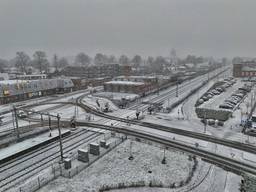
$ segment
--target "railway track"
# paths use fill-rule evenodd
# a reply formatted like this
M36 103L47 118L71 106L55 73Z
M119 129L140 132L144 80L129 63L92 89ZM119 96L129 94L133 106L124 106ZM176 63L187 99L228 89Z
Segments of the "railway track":
M141 126L142 127L146 127L175 134L202 140L213 143L222 145L251 153L256 154L256 147L252 145L246 144L236 141L229 140L227 139L223 139L201 133L194 132L166 126L161 125L152 123L144 122L136 120L129 120L125 118L122 118L109 115L106 114L93 109L93 108L89 107L82 102L82 97L81 97L77 99L77 105L84 109L86 111L98 116L108 119L117 121Z
M103 125L93 123L83 122L79 122L79 126L84 126L113 131L127 135L133 136L137 138L143 139L164 145L165 146L183 151L190 154L193 154L210 163L237 173L239 173L246 172L251 174L256 175L256 167L252 165L230 158L208 151L195 147L190 146L170 139L166 137L157 135L154 134L149 132L136 130L128 128Z
M179 95L187 91L186 86L191 86L191 84L195 84L196 83L201 84L205 81L208 81L208 77L205 74L198 77L184 81L183 83L178 85L179 89L178 88L178 93ZM163 93L162 94L151 99L150 100L151 103L162 103L173 96L176 96L176 84L171 86L173 86L173 89L168 91L163 91ZM127 108L133 110L139 109L140 110L146 110L148 105L142 104L138 104L134 103L131 107ZM213 73L210 78L210 79L214 79L215 78L223 73L227 72L228 69L225 69L217 74L213 74L216 72L210 72ZM192 87L188 87L189 89Z
M17 158L0 165L0 191L5 191L12 187L33 176L40 172L42 170L48 167L59 160L60 156L58 140L45 146L41 148L37 151L33 151ZM93 132L85 130L82 130L77 132L70 135L71 136L63 138L63 148L64 154L68 154L68 153L89 142L101 135L101 133Z

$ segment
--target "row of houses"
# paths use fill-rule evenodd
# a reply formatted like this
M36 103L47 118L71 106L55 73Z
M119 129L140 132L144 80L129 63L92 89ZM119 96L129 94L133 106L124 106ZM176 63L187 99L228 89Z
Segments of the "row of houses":
M131 66L125 66L117 64L105 64L107 65L95 66L90 66L86 67L78 66L70 66L65 68L61 71L59 75L70 76L74 77L89 78L115 77L117 76L130 74L132 70Z

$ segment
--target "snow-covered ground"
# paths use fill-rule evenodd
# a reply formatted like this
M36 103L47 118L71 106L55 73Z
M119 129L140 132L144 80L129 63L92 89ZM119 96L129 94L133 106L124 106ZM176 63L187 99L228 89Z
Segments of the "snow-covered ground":
M94 96L103 97L109 98L109 99L121 101L123 97L124 98L128 100L132 101L140 97L138 96L140 95L128 93L111 92L98 92L100 93L95 93Z
M83 102L87 105L93 107L93 108L98 110L101 111L104 109L106 104L109 105L109 110L111 111L115 111L119 109L113 102L108 99L99 97L96 97L94 96L89 95L83 98Z
M17 143L13 144L6 148L0 149L0 160L17 153L26 149L34 146L38 144L39 144L59 135L58 130L52 130L52 135L53 136L49 137L49 133L45 133L40 135L40 136L24 140L24 141ZM69 130L64 130L63 129L62 134L68 131Z
M145 181L148 185L150 181L157 181L167 185L186 180L193 165L193 161L189 160L187 155L185 155L180 152L166 151L166 158L167 164L162 164L161 162L163 158L163 150L159 148L145 144L139 143L132 141L132 145L131 150L135 160L128 160L130 153L130 141L126 141L108 154L94 163L88 168L72 178L72 179L59 178L53 181L46 186L39 190L39 192L56 192L67 191L72 192L93 191L104 185L116 185L119 183L123 183L128 184L134 182Z

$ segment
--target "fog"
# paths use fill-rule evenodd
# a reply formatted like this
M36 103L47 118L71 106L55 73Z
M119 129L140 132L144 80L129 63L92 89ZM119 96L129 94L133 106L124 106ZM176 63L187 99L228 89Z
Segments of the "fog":
M168 55L171 49L175 48L179 56L190 54L194 54L208 56L212 55L221 57L224 56L230 57L238 55L243 56L254 56L256 51L256 27L254 23L256 16L255 8L256 4L256 0L21 0L0 0L0 24L1 28L0 37L0 57L6 58L10 58L15 56L16 51L21 50L25 51L31 54L36 50L45 50L49 55L55 53L62 55L73 55L81 51L91 55L99 52L118 55L125 53L129 55L140 54L144 56L151 55Z

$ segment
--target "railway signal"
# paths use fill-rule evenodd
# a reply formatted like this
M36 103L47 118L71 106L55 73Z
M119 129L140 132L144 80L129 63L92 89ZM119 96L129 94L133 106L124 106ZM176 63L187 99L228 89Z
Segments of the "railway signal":
M50 117L57 118L57 125L59 136L60 153L61 163L63 162L63 151L62 138L60 126L60 118L61 118L59 114L59 113L56 115L51 114L47 113L39 112L32 110L21 108L23 109L18 109L26 112L30 112L32 113L39 114L41 117L41 121L43 121L43 115L44 115L48 116L49 120L48 118L49 124L50 134L51 136L51 121ZM16 114L16 121L17 119L17 114L16 110L17 110L14 106L14 114Z

